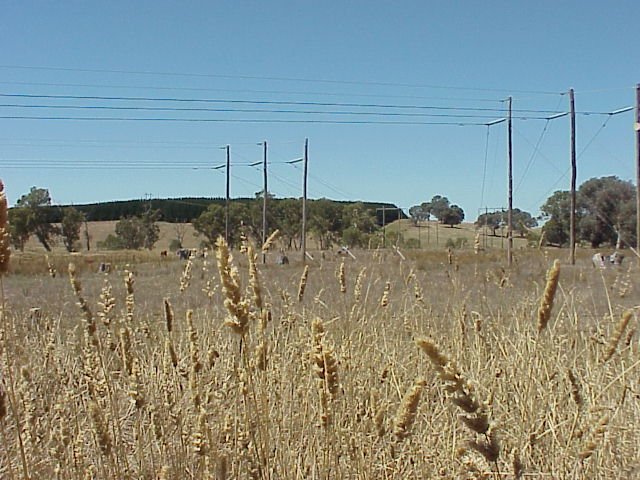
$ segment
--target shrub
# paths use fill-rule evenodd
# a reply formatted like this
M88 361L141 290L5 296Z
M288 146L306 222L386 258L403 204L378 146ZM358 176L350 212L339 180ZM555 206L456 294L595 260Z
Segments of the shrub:
M103 241L97 241L97 248L100 250L120 250L125 248L125 247L121 239L117 236L113 234L109 234Z

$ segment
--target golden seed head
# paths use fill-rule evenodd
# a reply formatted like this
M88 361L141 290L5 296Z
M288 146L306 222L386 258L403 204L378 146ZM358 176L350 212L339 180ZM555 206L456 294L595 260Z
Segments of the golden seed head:
M298 302L302 302L307 283L308 276L309 270L309 265L305 265L303 272L300 279L298 290Z
M560 272L560 261L556 259L547 274L547 279L544 292L538 311L538 331L540 332L545 329L551 317L551 313L558 283Z
M615 330L608 343L604 358L604 361L608 361L612 357L616 350L621 338L625 331L634 313L630 310L627 310L617 324Z
M343 260L340 265L339 267L338 276L340 287L341 294L342 293L346 293L347 290L346 285L345 265Z
M262 253L267 253L271 248L274 242L278 236L280 232L277 228L273 233L271 233L264 243L262 247Z
M173 328L174 314L172 306L168 298L165 298L163 304L164 302L165 325L166 323L167 332L171 333Z
M405 395L394 419L394 427L393 432L397 439L401 440L409 436L411 428L415 420L420 398L425 382L423 379L417 379L414 384Z

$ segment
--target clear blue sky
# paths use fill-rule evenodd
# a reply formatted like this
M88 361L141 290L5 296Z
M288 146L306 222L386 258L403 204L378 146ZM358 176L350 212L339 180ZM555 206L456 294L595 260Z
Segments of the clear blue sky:
M591 1L347 1L220 1L184 2L154 1L66 2L4 0L0 25L0 117L70 117L155 118L147 121L106 120L0 119L0 173L12 203L32 186L48 188L55 203L66 204L146 197L224 196L224 171L209 168L225 162L223 145L231 144L232 196L251 196L262 188L262 170L242 165L262 159L261 140L269 142L269 190L280 197L300 196L301 172L299 166L284 163L301 156L305 136L310 141L310 197L386 201L408 208L441 193L464 209L468 220L476 218L479 208L507 205L507 157L506 124L481 125L504 117L505 97L514 96L514 206L535 213L553 190L569 188L569 119L537 120L568 109L567 89L576 88L578 183L594 176L615 175L628 180L635 178L633 111L609 117L584 112L608 112L633 105L640 72L637 49L640 1L626 0L613 2ZM144 97L152 100L39 97L62 95L80 97ZM175 102L161 99L214 100L218 102ZM468 126L428 124L460 122Z

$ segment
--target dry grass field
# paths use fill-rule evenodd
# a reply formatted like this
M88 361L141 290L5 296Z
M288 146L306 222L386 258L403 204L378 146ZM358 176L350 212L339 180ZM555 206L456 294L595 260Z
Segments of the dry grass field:
M576 266L566 265L566 250L517 249L513 267L505 268L501 249L454 251L451 259L444 248L406 252L406 261L390 251L355 251L357 260L316 255L306 268L293 257L290 265L254 264L251 253L234 251L232 260L223 248L206 258L184 262L124 252L112 274L99 274L84 265L86 255L55 254L55 277L50 276L43 253L13 254L11 261L23 264L2 278L0 437L0 479L48 478L71 479L379 479L484 478L598 479L640 478L640 365L637 310L640 294L636 286L640 272L635 262L602 271L592 268L589 251L581 251ZM546 277L556 258L560 258L559 271ZM77 266L71 277L66 266L71 261Z

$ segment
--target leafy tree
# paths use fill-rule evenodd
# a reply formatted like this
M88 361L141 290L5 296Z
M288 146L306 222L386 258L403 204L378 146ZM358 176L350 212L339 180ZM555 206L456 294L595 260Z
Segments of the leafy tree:
M116 225L115 229L117 237L122 245L122 248L129 249L135 249L146 248L151 250L159 238L159 228L157 224L160 214L158 210L147 209L141 216L126 217L121 219Z
M377 228L376 219L376 215L371 209L367 209L363 203L357 202L343 207L342 218L342 225L345 227L352 227L364 233L373 233Z
M635 240L635 188L631 183L612 176L599 178L593 178L583 183L577 191L576 214L577 235L578 239L588 241L594 249L604 242L615 245L620 238L627 244L633 244ZM568 241L569 235L570 201L569 191L557 191L546 202L541 209L544 217L547 221L543 228L548 242L561 245Z
M141 226L144 238L143 242L143 246L149 250L152 250L154 245L159 239L159 227L157 223L160 218L160 210L153 210L148 208L140 218Z
M28 241L31 234L29 230L29 211L24 208L13 208L8 211L9 227L10 239L13 247L23 251L26 243Z
M352 247L362 247L367 245L370 236L352 225L344 229L341 235L341 240L343 244Z
M506 218L506 214L503 212L493 212L481 214L478 218L474 224L478 227L482 227L486 225L487 227L492 229L492 235L496 237L496 231L503 223L504 218Z
M63 215L61 223L61 236L62 234L64 244L68 252L72 252L74 245L80 238L80 230L82 225L85 220L85 217L83 213L73 207L68 207L63 210Z
M342 230L342 207L336 203L326 199L320 199L309 203L308 207L309 211L308 216L309 230L314 233L320 244L320 248L324 250L329 248L339 235Z
M225 207L215 204L210 204L203 213L192 222L197 235L204 235L211 246L213 245L219 236L224 236L225 232Z
M301 224L302 202L298 199L289 198L280 200L271 204L272 211L275 211L272 227L279 229L282 240L288 249L294 248L298 249L298 243L301 233Z
M439 218L443 224L448 225L452 227L455 225L461 224L465 217L464 212L462 208L456 205L452 205L447 209L442 211Z
M518 233L522 239L526 236L530 229L536 227L538 224L537 220L531 216L530 212L523 211L517 208L512 210L512 225L514 232Z
M193 225L197 235L203 235L210 246L214 244L218 237L225 235L225 207L217 204L210 204L204 212L200 216L193 220ZM245 204L238 202L231 202L229 213L229 241L232 245L239 242L242 231L251 219L251 213L250 208Z
M430 202L423 203L422 206L424 210L430 214L434 215L440 222L444 223L443 218L445 214L449 213L450 206L450 202L448 198L440 195L435 195Z
M583 183L578 190L577 199L577 205L580 217L578 227L580 238L589 241L592 247L596 248L601 244L606 242L615 246L620 234L628 244L635 242L635 188L631 182L624 181L614 176L598 178L593 178Z
M126 217L117 222L115 228L116 236L120 245L125 249L141 249L145 242L145 235L143 226L140 217Z
M546 222L543 227L543 231L545 235L546 241L550 244L554 244L560 246L564 245L569 239L569 223L570 201L570 195L568 191L556 191L547 200L541 208L542 217Z
M16 203L16 209L25 209L26 225L26 230L30 235L34 234L47 251L51 251L51 244L55 235L59 233L59 229L51 223L49 217L51 214L51 198L48 190L36 187L32 187L29 193L22 196Z
M415 225L422 221L429 221L431 213L428 209L428 205L425 201L424 203L410 207L409 214Z

